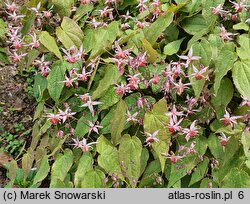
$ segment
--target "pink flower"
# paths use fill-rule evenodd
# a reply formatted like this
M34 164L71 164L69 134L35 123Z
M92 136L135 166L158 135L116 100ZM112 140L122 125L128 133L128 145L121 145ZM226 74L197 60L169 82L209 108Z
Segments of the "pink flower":
M130 13L128 9L125 15L121 15L122 18L124 18L125 22L132 18L130 15Z
M12 13L5 12L10 16L8 16L11 20L12 21L15 23L19 20L17 19L21 19L25 17L25 15L17 15L15 11Z
M99 10L101 18L102 17L107 17L111 12L112 14L113 8L109 8L107 5L103 10Z
M160 79L158 75L156 74L153 75L155 76L151 79L150 79L149 83L158 84L160 81Z
M74 144L74 148L79 148L85 153L91 151L89 150L93 148L92 145L96 144L99 142L95 142L87 143L87 141L84 137L82 140L83 141L79 141L78 137L77 139L73 139L74 142L73 146Z
M244 5L244 1L242 0L240 2L240 3L233 2L230 0L228 1L231 3L232 3L234 8L237 13L239 13L245 9L246 9L247 5Z
M138 114L138 112L136 112L133 114L132 115L128 109L127 111L127 117L128 117L126 121L132 123L138 122L138 119L136 118Z
M59 109L59 113L58 114L62 120L63 123L69 118L76 114L76 112L71 112L71 110L68 105L65 110L66 111L63 111Z
M89 101L91 97L89 94L90 93L87 93L83 95L77 95L79 98L79 100L80 98L83 103L87 103L88 99Z
M194 79L198 80L202 80L204 78L208 80L209 80L208 77L209 76L204 76L204 73L206 73L208 68L209 67L204 67L201 63L199 71L194 65L192 65L194 73L189 76L196 78Z
M120 58L124 59L128 57L130 54L131 49L127 49L123 51L118 42L119 41L115 41L115 51L116 55L115 53L115 58L120 59Z
M155 132L151 134L147 132L145 132L146 137L147 135L146 141L146 145L144 146L152 146L150 145L154 142L159 142L159 139L155 136L158 134L159 130L155 131Z
M68 62L72 64L76 63L76 61L81 59L79 56L77 49L73 46L71 47L67 50L63 48L62 49L62 50L66 56L64 57Z
M39 10L41 6L41 2L39 2L36 7L29 8L30 11L34 11L37 15L39 12Z
M90 111L92 116L94 117L94 107L93 106L97 105L102 104L102 102L94 101L90 100L92 99L90 97L89 99L86 103L81 106L82 107L88 107L88 108Z
M140 29L142 29L150 25L148 22L144 22L136 21L136 26Z
M61 82L65 83L65 86L68 88L72 86L73 86L73 82L77 80L77 78L68 78L65 74L65 80Z
M144 107L144 102L142 97L139 97L137 100L136 104L138 108L139 108L143 109Z
M98 129L101 128L103 128L103 126L100 126L98 121L97 124L95 124L90 121L89 122L89 129L88 136L89 136L91 132L95 132L95 133L99 134L99 133Z
M13 63L17 63L21 61L21 59L27 55L27 53L22 54L18 54L15 52L13 52L13 54L12 52L10 56L13 62Z
M23 43L22 40L18 39L15 39L13 43L13 45L14 49L18 50L22 48L23 44L22 46Z
M173 122L174 120L176 123L177 119L177 116L183 116L184 115L182 111L178 112L175 106L174 104L170 112L169 112L164 115L169 116L173 118Z
M136 90L138 87L140 80L138 77L140 74L140 73L135 75L131 76L133 75L128 75L128 80L129 82L127 86L130 90Z
M60 129L57 133L57 137L61 139L62 137L63 139L64 134L65 133L61 130Z
M220 4L216 7L212 7L212 12L214 15L218 15L223 16L228 13L230 12L223 10L223 8L222 4Z
M116 84L115 90L116 88L116 94L120 96L124 95L126 92L129 92L129 89L126 85L125 86L122 82L121 85Z
M178 95L181 95L184 91L184 90L188 88L189 84L190 85L192 84L190 83L183 84L182 82L182 78L181 78L178 83L173 82L174 86L174 88L175 88Z
M188 142L189 140L190 139L196 137L198 133L198 128L195 127L196 120L194 121L193 121L189 128L185 128L181 131L185 134L186 134L185 138Z
M172 71L171 71L173 79L174 78L176 78L180 76L181 73L184 77L185 75L185 74L183 70L182 71L182 66L187 66L183 63L179 62L173 62L170 64L174 66L172 66Z
M168 158L170 160L171 164L173 164L177 163L178 160L184 157L185 156L179 156L175 155L172 151L171 154L168 154L162 153L163 156L167 156L165 157Z
M86 68L84 66L82 69L82 73L80 74L76 74L78 79L78 80L87 81L89 76L91 76L92 72L90 71L91 72L86 72Z
M9 1L6 1L5 4L7 8L7 11L11 13L16 12L18 8L17 4L16 4L14 0L12 3L9 3Z
M52 15L52 13L53 5L52 5L49 10L45 11L42 12L44 17L46 18L50 18Z
M232 128L237 124L237 121L236 120L243 117L244 116L230 116L229 112L225 109L225 113L223 118L219 120L223 121L223 124L226 126L230 125Z
M79 0L81 4L88 4L96 2L96 0Z
M146 10L148 9L148 5L147 7L146 2L149 0L138 0L138 4L136 8L138 8L140 13L141 13Z
M30 35L32 38L32 43L31 43L28 45L32 47L30 48L39 48L40 46L40 44L38 40L37 41L36 33L31 34Z
M178 55L179 58L183 60L186 60L186 64L185 67L188 67L191 62L194 61L201 59L201 57L199 56L193 56L193 51L192 46L189 51L187 56L184 55L180 56Z
M221 133L222 136L219 137L220 141L220 143L222 146L226 146L228 141L230 138L231 137L227 137L224 133Z
M56 124L61 120L61 116L57 114L48 113L47 116L50 122L54 125Z
M250 106L250 100L247 98L243 96L241 96L243 100L240 105L240 107L247 105L249 108Z
M234 36L238 34L234 34L226 31L225 27L222 25L221 24L220 31L220 35L221 39L225 41L230 41L234 39L230 36Z
M181 130L182 126L181 128L180 124L183 120L184 119L180 119L179 121L174 120L174 118L172 117L170 117L170 122L167 127L168 127L168 129L170 133L174 133Z

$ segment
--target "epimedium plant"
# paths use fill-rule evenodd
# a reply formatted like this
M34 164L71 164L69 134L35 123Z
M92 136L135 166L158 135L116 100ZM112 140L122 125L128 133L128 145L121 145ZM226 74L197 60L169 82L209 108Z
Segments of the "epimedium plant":
M58 187L250 187L249 147L250 143L249 122L250 93L248 89L250 81L250 38L249 34L250 14L250 5L248 1L202 0L147 0L98 0L65 1L53 0L32 0L19 4L15 2L5 2L5 17L1 24L0 36L6 40L9 59L20 72L31 67L35 67L33 90L37 103L32 134L32 141L22 158L21 163L13 160L5 165L10 179L8 186L35 187L43 186Z

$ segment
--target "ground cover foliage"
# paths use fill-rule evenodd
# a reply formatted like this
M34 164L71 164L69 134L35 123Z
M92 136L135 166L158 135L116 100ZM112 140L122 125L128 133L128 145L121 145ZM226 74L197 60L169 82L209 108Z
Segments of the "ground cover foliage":
M250 187L250 135L249 131L250 83L250 5L249 1L201 0L80 0L32 0L28 1L0 1L3 8L0 24L0 62L15 66L20 74L31 68L35 69L33 88L32 92L37 102L30 144L26 145L25 153L18 159L9 159L4 164L10 182L5 187L53 187L60 188L83 187L114 187L118 188L145 187Z

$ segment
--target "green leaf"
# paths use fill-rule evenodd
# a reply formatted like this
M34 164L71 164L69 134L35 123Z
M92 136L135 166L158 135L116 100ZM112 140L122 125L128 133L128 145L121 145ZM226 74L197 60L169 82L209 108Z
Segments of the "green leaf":
M7 26L5 22L1 17L0 20L0 38L6 37L5 36L6 31L7 33Z
M244 96L249 99L250 99L250 94L249 90L250 84L250 68L249 70L250 64L250 60L245 60L243 61L237 61L234 65L232 72L233 81L236 87L240 94Z
M61 81L64 81L65 78L64 75L66 71L66 68L67 64L68 63L59 61L53 64L50 72L47 78L48 87L48 91L52 99L57 103L58 103L60 96L64 86L64 83Z
M250 178L248 174L244 171L237 168L233 168L225 178L224 177L223 184L222 188L249 188L250 186Z
M0 62L3 62L5 64L9 64L10 62L10 61L5 49L0 47Z
M35 76L34 80L34 84L33 89L34 95L37 101L40 102L42 100L43 94L43 93L47 87L47 81L45 77L42 77L40 73L39 73Z
M117 9L122 10L123 10L127 7L132 5L136 5L137 4L137 0L122 0L120 6L119 4L119 8Z
M235 155L239 148L240 147L239 140L235 135L231 136L226 146L225 145L224 149L220 143L218 136L211 134L208 139L208 145L211 152L216 159L219 160L220 165L224 165Z
M161 154L163 153L167 153L169 149L168 143L167 143L164 141L160 141L156 143L154 143L153 142L152 147L157 156L160 161L161 165L161 169L163 173L164 172L166 160L166 157Z
M46 154L42 159L40 166L35 176L33 181L33 185L34 185L44 180L47 176L50 170L49 161L48 162L48 157Z
M42 31L40 35L39 40L49 51L55 54L58 58L62 60L62 56L56 43L55 39L46 31Z
M78 120L75 130L75 135L80 138L81 138L88 133L89 129L89 121L92 121L90 122L95 123L97 120L97 116L96 114L93 118L92 116L90 112L91 111L86 111L84 115L85 116L83 116Z
M234 89L233 85L230 79L226 78L223 78L221 81L220 88L219 88L216 96L211 98L211 104L212 104L214 108L218 119L222 118L224 114L225 110L225 109L230 102L233 97Z
M7 168L9 172L8 173L8 178L12 181L14 181L15 177L16 179L18 168L16 160L13 159L9 164Z
M74 0L62 0L64 1L58 0L52 0L52 2L54 5L57 12L60 16L61 17L67 16L68 17L70 16L72 7L74 4Z
M60 157L56 159L52 167L51 174L51 179L50 188L54 188L53 187L55 184L57 179L58 179L63 182L67 175L67 174L71 167L73 163L73 154L71 150L67 149L64 152L64 154L60 156Z
M141 164L140 171L141 169L140 175L142 175L145 170L147 166L147 164L149 157L149 153L147 149L145 148L143 148L141 154Z
M119 102L120 98L121 98L120 96L116 94L116 90L114 86L111 86L103 95L99 100L101 103L99 106L100 111L103 110L107 109L114 105L118 102Z
M210 1L203 0L202 3L202 14L204 17L204 18L208 24L209 24L214 21L216 20L217 16L216 16L211 12L211 8L213 7L217 7L219 4L223 5L225 1L226 0L208 0Z
M144 48L146 52L148 57L147 59L149 63L154 63L157 59L158 54L156 50L154 49L153 48L151 44L145 39L145 38L141 40Z
M194 148L196 152L200 154L198 155L204 155L206 152L208 144L207 143L207 138L201 135L200 136L195 138L195 142L196 144ZM193 141L190 141L190 145L191 143Z
M249 26L245 23L241 22L240 23L233 25L233 29L236 30L243 30L248 31L249 30Z
M156 21L150 25L150 27L144 29L144 34L148 42L152 45L156 42L158 38L165 29L170 25L173 20L174 13L170 12L163 16L158 17Z
M102 119L100 124L103 128L100 129L100 134L109 134L110 132L110 125L111 127L110 123L112 119L114 114L115 114L116 106L113 106L109 111Z
M208 26L207 22L206 21L202 15L200 14L194 16L189 18L185 18L182 22L182 26L185 31L189 34L194 35L201 32L202 30L206 30Z
M209 66L211 60L212 54L212 49L209 42L207 40L203 39L200 41L202 42L196 43L192 46L194 56L200 56L201 58L197 63L196 61L195 65L198 66L201 64L202 64L206 67L207 66ZM188 72L190 81L194 90L196 98L200 98L199 97L202 91L206 81L206 79L204 78L200 80L196 80L195 77L194 77L190 75L194 73L193 67L190 66ZM208 73L204 73L204 75L206 74Z
M35 13L31 13L31 15L25 17L24 23L21 31L22 35L24 36L28 34L31 28L34 24L35 18L36 20L36 15Z
M119 34L120 33L119 24L117 21L112 21L107 27L103 28L96 29L94 32L95 33L94 38L94 39L92 42L92 51L90 57L90 59L94 58L99 55L100 55L107 50L110 49L113 43Z
M88 15L92 13L90 12L94 9L94 5L92 4L80 4L79 8L78 6L77 9L73 18L73 20L77 21L76 22L84 17L84 21L90 16Z
M199 10L201 6L202 0L188 0L190 1L184 0L176 0L175 2L179 4L185 4L183 3L187 4L182 8L181 7L181 11L189 13L193 13L198 11Z
M244 153L247 158L250 159L250 133L248 132L243 132L241 139L241 141L243 145Z
M32 167L32 166L34 159L34 151L30 148L29 148L26 154L23 155L22 160L22 167L24 179L25 180L29 173Z
M187 175L187 172L193 169L197 163L197 157L196 159L194 155L189 155L179 160L176 164L172 164L171 167L171 169L166 168L166 171L170 171L170 175L169 180L168 187L172 187L173 186L182 178L186 175ZM180 166L183 168L178 168L178 166ZM167 175L167 172L166 173Z
M169 117L165 115L168 111L167 107L167 103L165 99L163 98L154 104L152 111L149 112L145 114L144 123L144 131L145 131L151 134L158 130L160 130L159 131L156 137L163 141L167 143L169 143L171 137L169 132L168 132L165 127L167 123L168 125L169 119Z
M230 170L234 168L238 168L242 169L242 167L244 167L245 158L242 148L239 148L239 144L238 140L240 139L234 139L233 137L232 141L230 138L229 142L232 143L228 145L230 145L230 147L226 146L226 150L224 155L223 158L218 160L219 162L219 164L217 168L213 168L212 171L213 180L221 186L223 185L223 181L225 177L230 171Z
M119 150L119 158L124 174L128 179L131 186L134 187L138 184L136 184L140 176L141 171L140 169L141 165L141 161L142 145L140 139L135 136L131 137L128 135L123 135L123 136L120 143Z
M197 166L192 174L192 175L189 185L190 186L199 181L205 176L208 170L209 159L206 156L203 161Z
M108 89L108 88L116 82L120 76L120 75L116 66L112 65L108 65L110 66L105 67L105 72L104 76L100 81L97 88L96 89L93 93L92 96L93 100L94 100L101 97Z
M223 149L221 145L217 136L213 134L211 134L208 138L208 146L211 152L216 159L220 159L219 158L221 159L223 156Z
M62 23L61 22L61 27L57 27L56 30L56 34L59 40L61 41L65 48L69 49L69 48L73 46L77 48L78 48L82 45L83 37L84 36L83 32L76 22L73 20L67 17L64 17Z
M186 37L184 37L180 39L169 43L164 47L164 54L167 55L171 55L175 54L179 51L181 43L182 43L185 38Z
M211 184L213 188L218 188L218 185L215 184L212 179L206 178L202 179L202 180L200 184L200 188L211 188Z
M84 32L84 36L83 43L85 52L90 52L93 48L93 43L95 40L95 32L93 32L93 29L85 29Z
M215 61L216 61L217 58L219 54L219 52L224 45L224 43L221 39L219 35L215 34L210 34L208 38L208 40L211 46L212 50L212 60Z
M123 100L119 100L121 101L117 104L116 111L116 113L120 113L114 115L112 120L111 123L111 128L110 126L112 141L115 146L116 145L120 142L121 136L121 134L124 128L126 120L126 108L127 108L126 104Z
M169 144L171 137L170 133L166 130L165 126L169 121L169 117L164 114L168 113L166 100L163 98L154 105L152 111L145 114L144 123L144 131L149 133L152 134L156 131L159 131L156 137L162 141L158 144L153 144L153 148L160 160L162 167L163 171L165 167L165 163L166 159L162 154L168 152Z
M79 161L79 163L77 167L77 169L75 173L74 182L75 187L79 188L80 187L82 182L85 178L86 172L87 172L93 169L93 159L90 153L87 153L83 154Z
M81 188L102 188L104 187L104 183L105 175L102 171L97 169L98 170L91 170L86 173L84 179L81 184Z
M215 62L215 74L214 87L215 95L217 95L220 85L222 79L227 73L227 72L233 68L233 65L237 58L237 55L234 50L235 49L234 44L235 43L225 43Z
M238 38L238 42L240 45L241 46L236 49L238 50L236 50L239 57L244 60L244 59L248 60L246 59L250 59L250 39L249 35L245 34L244 35L240 35Z
M100 155L98 157L98 163L100 167L101 167L110 175L114 174L118 176L118 177L122 177L122 174L119 160L118 151L102 134L98 139L97 142L98 142L96 148L97 146L97 151Z
M161 173L161 165L159 161L160 160L152 160L154 161L150 162L145 171L139 185L139 188L153 187L154 185L157 174Z
M202 58L199 61L199 63L203 64L205 67L210 65L212 54L212 48L209 41L205 39L203 39L198 43L196 43L192 46L193 50L193 55L195 56L199 56Z

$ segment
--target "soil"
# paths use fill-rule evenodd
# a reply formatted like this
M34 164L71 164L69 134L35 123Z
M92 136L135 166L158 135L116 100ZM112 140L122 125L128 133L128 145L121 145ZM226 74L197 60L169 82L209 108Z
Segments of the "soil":
M28 130L31 129L33 124L32 119L35 107L35 103L34 99L25 92L25 85L26 87L25 81L18 73L15 67L11 66L6 66L0 63L0 134L6 131L11 133L15 133L14 124L18 123L22 123L27 131ZM5 176L7 172L2 168L1 159L3 159L3 154L0 154L0 188L6 184L7 180ZM28 141L25 142L29 143ZM26 139L29 140L29 138Z
M25 92L24 87L25 89L25 82L23 78L18 75L16 69L10 66L0 66L0 105L1 109L0 114L0 134L2 130L3 131L14 132L13 125L16 123L21 123L27 128L25 129L32 127L32 118L35 106L34 100L29 96Z

